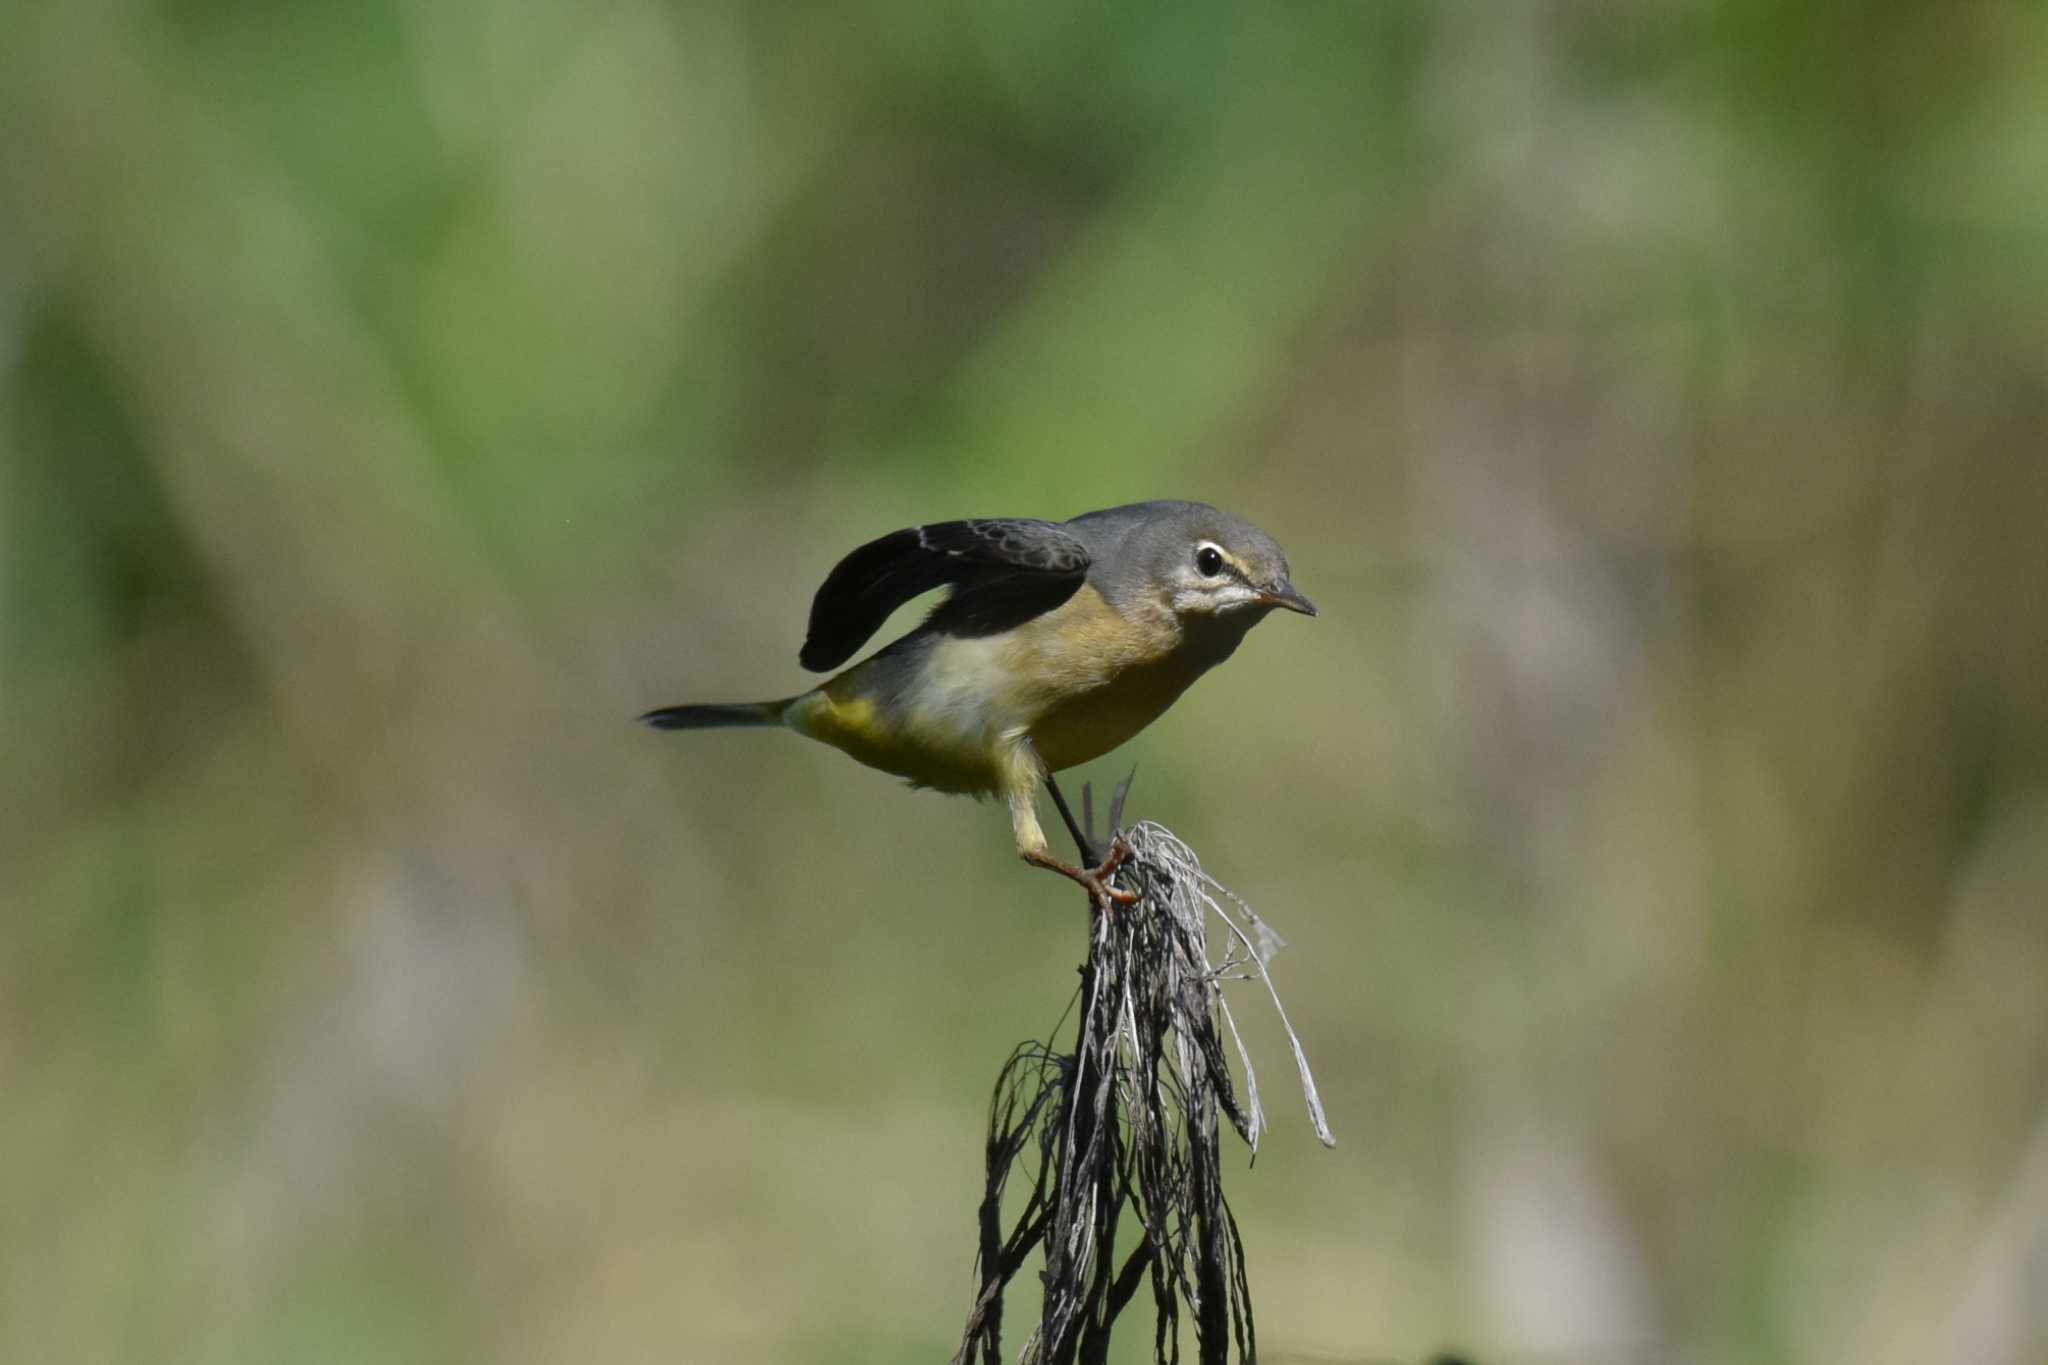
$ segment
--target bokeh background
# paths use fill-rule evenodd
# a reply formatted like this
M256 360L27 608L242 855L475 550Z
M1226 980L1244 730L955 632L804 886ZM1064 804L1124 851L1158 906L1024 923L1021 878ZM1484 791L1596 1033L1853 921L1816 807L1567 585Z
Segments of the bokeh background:
M1230 1173L1272 1358L1406 1362L1453 1344L1488 1362L2043 1362L2048 1345L2048 8L1986 0L1374 0L1161 4L26 1L9 8L0 62L0 1359L47 1362L888 1362L945 1358L967 1307L985 1096L1006 1051L1059 1016L1083 943L1078 898L1015 861L1000 810L921 794L785 735L656 735L630 724L649 705L788 694L810 590L845 548L902 524L979 513L1058 517L1145 496L1211 499L1273 530L1324 617L1277 619L1093 779L1139 767L1133 810L1172 825L1295 943L1275 964L1342 1144L1313 1142L1270 1014L1244 1003L1277 1123L1255 1167Z

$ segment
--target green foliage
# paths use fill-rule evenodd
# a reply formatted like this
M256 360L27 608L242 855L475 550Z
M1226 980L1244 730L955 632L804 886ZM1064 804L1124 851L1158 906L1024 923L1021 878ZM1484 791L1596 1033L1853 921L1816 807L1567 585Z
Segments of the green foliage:
M653 704L787 693L810 591L843 549L897 525L966 514L1061 516L1138 497L1206 497L1275 531L1323 618L1273 624L1095 777L1142 765L1141 799L1295 939L1275 965L1346 1145L1330 1155L1284 1118L1233 1185L1269 1351L1412 1361L1453 1340L1482 1360L2039 1360L2048 1059L2048 554L2048 378L2048 14L2028 3L1147 4L252 3L27 4L0 42L0 699L0 1358L28 1360L896 1360L950 1350L973 1244L982 1096L1000 1058L1058 1014L1083 944L1068 898L1014 864L999 812L917 793L776 735L651 736L629 720Z

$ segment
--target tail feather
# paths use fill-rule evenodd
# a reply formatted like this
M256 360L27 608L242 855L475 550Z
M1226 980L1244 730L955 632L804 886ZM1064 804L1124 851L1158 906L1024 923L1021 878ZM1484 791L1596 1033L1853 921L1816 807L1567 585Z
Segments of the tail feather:
M789 703L787 699L758 703L678 705L654 710L639 717L641 722L660 729L670 730L776 726L782 724L784 712Z

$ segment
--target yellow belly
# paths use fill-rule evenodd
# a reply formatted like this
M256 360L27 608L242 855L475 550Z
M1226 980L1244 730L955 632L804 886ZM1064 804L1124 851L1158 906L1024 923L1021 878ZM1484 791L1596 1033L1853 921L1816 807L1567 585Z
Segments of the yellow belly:
M880 705L872 697L861 695L858 668L797 700L788 716L792 728L841 750L863 764L905 778L915 785L953 793L992 794L1008 789L1008 773L998 746L976 728L949 723L914 709Z

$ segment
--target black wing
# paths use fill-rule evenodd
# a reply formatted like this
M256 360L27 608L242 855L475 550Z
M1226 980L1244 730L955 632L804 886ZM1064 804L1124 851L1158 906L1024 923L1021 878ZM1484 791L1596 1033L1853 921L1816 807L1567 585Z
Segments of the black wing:
M1023 580L1077 586L1092 561L1084 543L1055 523L1026 519L962 520L910 528L884 536L851 552L833 570L814 598L800 663L815 672L837 668L853 655L900 605L933 588L975 580L1008 582Z

